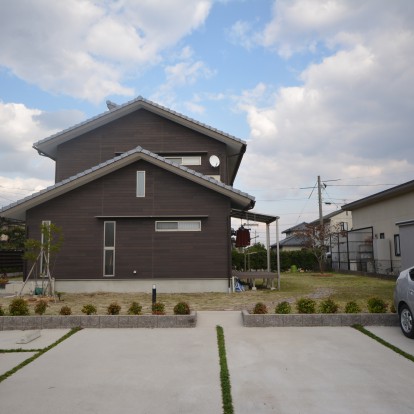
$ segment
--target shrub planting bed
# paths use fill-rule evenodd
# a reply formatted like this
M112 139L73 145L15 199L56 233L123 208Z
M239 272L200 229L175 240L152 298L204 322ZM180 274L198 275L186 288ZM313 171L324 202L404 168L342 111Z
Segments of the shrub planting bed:
M78 327L85 328L178 328L191 328L196 326L197 316L197 312L192 312L188 315L67 315L63 316L59 315L25 316L0 316L0 331L5 330L51 329L70 328L74 328Z

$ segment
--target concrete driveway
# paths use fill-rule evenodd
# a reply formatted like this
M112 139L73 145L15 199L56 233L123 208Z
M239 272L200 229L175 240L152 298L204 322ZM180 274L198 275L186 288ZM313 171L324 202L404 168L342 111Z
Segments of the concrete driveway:
M406 359L352 328L334 327L287 328L242 328L240 312L199 312L197 329L86 329L77 333L11 376L0 384L0 412L20 414L77 413L222 413L217 344L215 326L220 324L224 329L235 413L274 413L283 414L306 413L341 413L410 414L414 412L414 363ZM395 327L382 328L380 335L403 339L408 351L414 356L414 341L405 340ZM46 338L49 332L42 331L42 338ZM4 354L0 354L0 372Z

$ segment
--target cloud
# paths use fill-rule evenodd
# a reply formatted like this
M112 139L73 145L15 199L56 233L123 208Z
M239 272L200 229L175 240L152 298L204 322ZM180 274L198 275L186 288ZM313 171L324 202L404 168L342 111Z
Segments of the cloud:
M215 75L215 71L211 70L204 61L195 59L193 50L188 46L182 49L181 53L176 56L173 63L164 67L166 82L160 85L150 99L155 101L172 109L179 111L186 109L194 113L199 114L204 112L204 108L199 103L199 98L195 95L189 100L177 99L177 90L190 87L201 79L208 79Z
M263 190L257 198L278 199L304 194L297 188L312 185L319 174L324 179L340 178L343 184L367 184L384 183L397 184L414 178L414 153L412 142L414 103L412 92L414 88L414 33L411 22L414 7L410 4L400 10L399 4L367 1L362 5L357 2L328 1L324 2L293 1L275 3L273 19L262 32L262 45L287 57L324 42L324 57L318 62L311 64L300 73L297 86L285 87L275 90L272 85L260 84L238 97L238 108L245 112L250 130L250 140L239 179L248 191L254 192L258 182ZM330 183L330 196L351 201L387 188L363 187L337 187ZM275 183L288 183L297 190L283 190ZM294 34L299 29L302 35Z
M0 16L0 35L2 39L2 47L0 51L0 65L8 69L16 76L49 92L68 95L97 103L108 95L134 95L134 90L123 83L125 77L132 74L136 75L160 61L162 52L202 25L207 17L211 7L211 1L205 0L190 1L182 0L165 1L157 0L136 2L132 0L109 1L95 2L91 1L69 0L62 2L48 0L28 1L22 0L18 2L7 2L3 4Z
M39 156L32 147L32 143L36 141L59 131L84 119L84 115L79 111L58 111L54 113L43 112L37 109L29 108L22 104L8 103L6 104L0 101L0 146L1 150L0 157L0 205L8 204L8 200L15 200L36 190L52 184L50 177L54 177L54 162L48 158Z

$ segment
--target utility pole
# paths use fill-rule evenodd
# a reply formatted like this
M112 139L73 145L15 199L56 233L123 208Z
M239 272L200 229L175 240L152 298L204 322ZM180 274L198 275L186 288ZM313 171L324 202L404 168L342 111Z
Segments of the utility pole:
M321 229L323 226L323 221L322 206L322 202L321 185L321 180L319 175L318 178L318 191L319 209L319 217Z

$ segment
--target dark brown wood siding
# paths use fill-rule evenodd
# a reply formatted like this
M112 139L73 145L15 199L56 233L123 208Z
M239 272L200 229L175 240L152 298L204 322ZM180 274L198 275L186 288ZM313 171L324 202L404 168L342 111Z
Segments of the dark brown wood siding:
M85 134L59 146L57 151L56 166L56 183L62 180L115 157L115 153L123 153L139 146L158 154L172 155L174 153L190 154L199 153L202 157L202 166L190 166L188 167L207 175L221 175L222 181L227 183L227 157L225 144L148 111L141 109L107 125ZM211 155L217 155L222 162L218 168L211 167L208 160Z
M115 279L188 278L220 278L229 276L230 257L228 248L230 200L226 197L167 171L144 161L139 161L32 209L27 212L27 223L31 238L39 238L39 228L42 220L50 220L55 224L62 227L64 239L63 247L54 264L53 274L56 279L103 279L103 233L105 220L116 221ZM201 220L201 232L155 232L155 223L157 217L166 215L182 220L179 216L198 216L189 220ZM136 198L136 171L146 171L146 198ZM155 216L151 218L122 218L118 216Z

